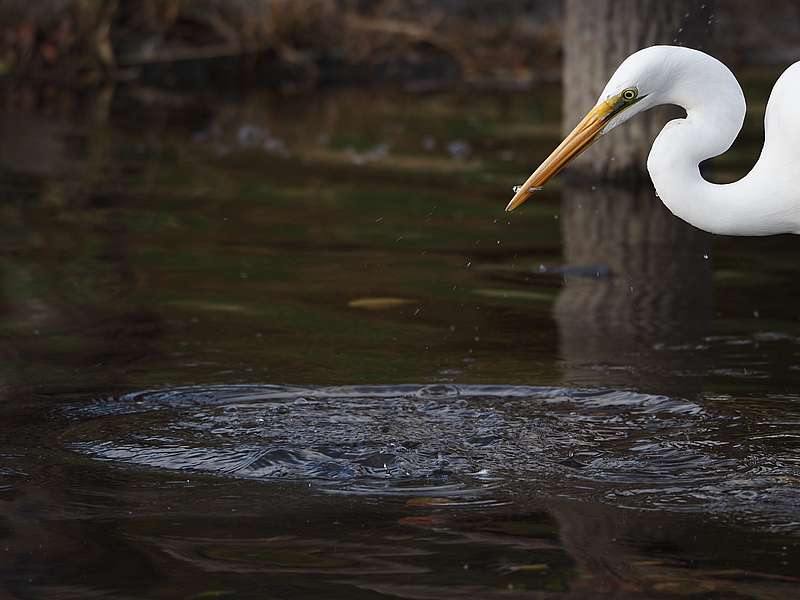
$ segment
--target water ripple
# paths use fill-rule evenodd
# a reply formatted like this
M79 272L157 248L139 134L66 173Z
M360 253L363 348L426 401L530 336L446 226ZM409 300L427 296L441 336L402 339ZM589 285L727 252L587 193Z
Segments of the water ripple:
M319 387L231 385L146 391L72 408L73 425L65 437L71 447L94 457L157 468L261 480L299 480L333 493L452 498L467 506L476 502L503 502L517 494L564 494L574 497L589 497L638 508L715 511L767 518L772 525L797 522L800 503L800 467L796 447L775 442L796 436L797 418L784 414L785 430L776 429L775 420L764 420L763 431L740 431L738 415L710 414L701 405L683 399L621 391L508 386L428 385Z

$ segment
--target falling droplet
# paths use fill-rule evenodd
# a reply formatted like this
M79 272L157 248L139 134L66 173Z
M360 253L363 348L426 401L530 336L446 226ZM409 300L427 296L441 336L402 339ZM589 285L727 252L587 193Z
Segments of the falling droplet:
M707 254L703 254L703 258L707 260L709 259L709 255Z

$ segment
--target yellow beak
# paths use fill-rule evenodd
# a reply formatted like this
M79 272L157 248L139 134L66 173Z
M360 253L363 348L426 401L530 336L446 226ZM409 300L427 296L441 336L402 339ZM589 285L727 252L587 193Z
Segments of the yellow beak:
M614 96L595 106L578 124L572 131L532 174L523 185L515 189L515 195L504 210L510 212L526 201L529 197L595 141L599 138L605 126L621 109L619 96Z

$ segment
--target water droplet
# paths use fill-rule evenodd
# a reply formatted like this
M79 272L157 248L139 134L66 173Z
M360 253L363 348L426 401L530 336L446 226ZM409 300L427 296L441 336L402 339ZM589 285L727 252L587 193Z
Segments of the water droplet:
M529 194L540 190L543 188L540 186L533 186L528 189ZM517 185L512 188L512 189L514 193L518 193L522 188L522 185Z
M707 260L709 259L709 255L707 254L703 254L703 258Z

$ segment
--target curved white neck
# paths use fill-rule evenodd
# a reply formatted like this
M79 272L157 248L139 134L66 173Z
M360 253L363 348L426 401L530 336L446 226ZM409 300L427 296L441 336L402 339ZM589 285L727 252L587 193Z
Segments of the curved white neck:
M647 166L660 199L675 215L698 227L711 232L738 235L759 235L757 231L751 231L748 225L751 220L747 217L752 207L747 205L745 194L733 193L732 186L738 186L745 181L721 185L706 181L700 174L699 164L728 150L738 135L744 121L746 106L742 90L732 73L721 63L710 57L708 61L682 69L680 64L672 67L680 74L679 83L667 92L661 103L678 105L686 110L688 116L668 122L656 139L649 155Z
M695 226L713 233L732 235L769 235L783 233L800 233L800 178L796 169L798 128L795 122L795 92L800 71L790 68L778 80L768 103L765 118L768 134L759 160L750 172L740 180L729 184L716 184L706 181L700 174L699 163L727 151L743 125L746 107L742 90L732 73L720 62L707 55L694 52L690 64L682 64L680 57L667 67L670 86L654 102L680 105L687 111L687 118L670 121L656 138L648 159L648 169L659 197L674 214Z

